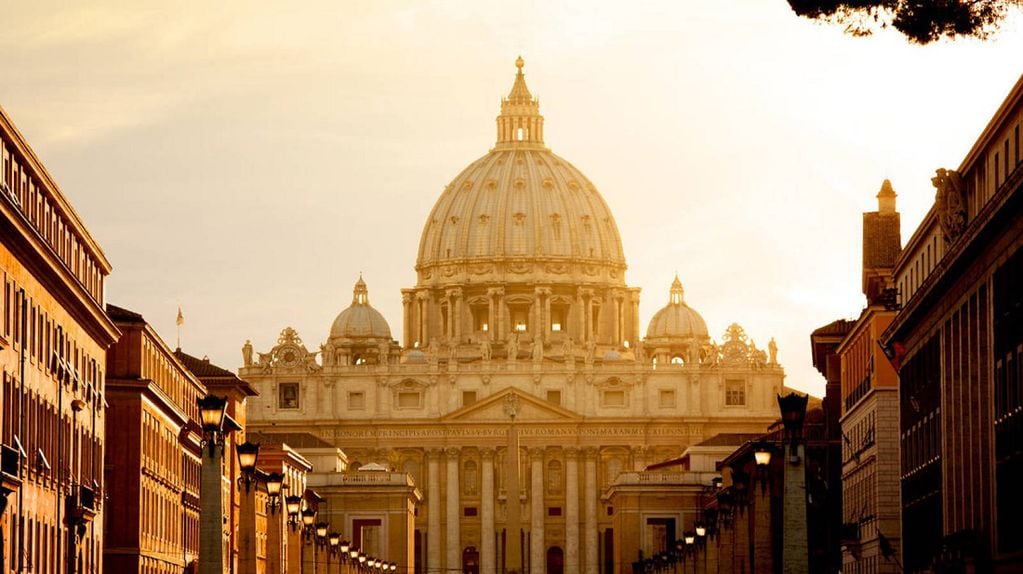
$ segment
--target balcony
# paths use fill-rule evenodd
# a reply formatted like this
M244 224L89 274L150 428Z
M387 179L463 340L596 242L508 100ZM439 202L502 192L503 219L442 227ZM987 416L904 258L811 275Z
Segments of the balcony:
M20 455L19 451L7 445L0 445L0 475L2 475L2 486L0 486L0 494L5 496L15 491L21 486L22 482L19 477Z
M95 501L95 491L83 485L78 485L73 488L72 493L67 496L67 514L70 522L77 524L86 524L90 522L94 519L96 514Z

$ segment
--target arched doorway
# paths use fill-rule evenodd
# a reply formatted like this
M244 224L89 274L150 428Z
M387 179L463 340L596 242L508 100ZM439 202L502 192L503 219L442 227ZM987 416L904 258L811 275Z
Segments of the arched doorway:
M464 548L462 556L462 574L479 574L479 565L480 563L478 550L473 546Z
M563 574L564 570L564 558L562 549L556 545L548 549L546 557L546 570L547 574Z

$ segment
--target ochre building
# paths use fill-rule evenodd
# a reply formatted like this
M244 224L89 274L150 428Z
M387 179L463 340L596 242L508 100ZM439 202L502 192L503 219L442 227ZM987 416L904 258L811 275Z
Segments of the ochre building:
M265 435L307 433L346 451L353 470L372 462L411 475L425 496L415 518L414 559L398 566L400 571L559 572L601 572L613 567L604 557L613 555L613 510L601 498L617 474L677 456L688 446L720 433L761 432L777 417L776 393L783 392L783 375L773 341L762 351L736 324L719 341L712 340L702 317L688 305L678 278L666 291L666 305L652 318L643 338L639 318L640 290L625 283L626 260L614 217L593 183L566 160L549 151L544 142L544 119L527 87L519 59L513 89L501 103L495 147L467 167L443 190L425 224L418 252L416 286L401 291L404 316L400 344L382 315L370 305L368 286L360 277L350 306L336 317L326 342L310 350L292 328L283 329L276 345L254 357L252 345L246 342L240 373L259 393L250 399L249 428ZM384 538L374 543L383 556L396 556ZM347 516L343 534L352 539L357 519ZM358 520L389 520L368 510Z
M102 570L105 411L103 399L107 349L119 334L104 309L105 281L112 267L68 200L6 114L0 108L0 272L3 276L0 321L0 367L3 373L3 389L0 401L0 473L3 479L0 494L0 571L97 573Z

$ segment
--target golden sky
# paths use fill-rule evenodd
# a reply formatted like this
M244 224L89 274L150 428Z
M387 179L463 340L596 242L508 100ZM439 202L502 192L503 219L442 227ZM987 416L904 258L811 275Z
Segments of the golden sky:
M642 289L642 327L665 302L676 270L685 286L687 302L704 316L715 339L735 321L762 347L774 335L789 385L821 394L824 382L810 364L809 333L834 319L857 316L864 302L860 290L861 212L877 208L874 196L886 177L898 193L905 242L934 199L930 179L935 167L956 167L1021 72L1021 20L1015 17L995 39L912 47L894 32L858 39L793 16L785 0L625 2L336 2L1 2L0 101L59 183L113 263L108 301L143 313L172 346L178 304L187 318L181 334L183 350L235 369L246 338L261 352L271 347L283 326L294 326L312 351L324 340L335 315L348 306L360 270L396 338L401 334L400 287L412 287L419 235L432 205L450 179L493 145L500 98L511 88L516 55L524 56L527 83L541 101L547 145L589 176L616 216L629 266L626 281Z

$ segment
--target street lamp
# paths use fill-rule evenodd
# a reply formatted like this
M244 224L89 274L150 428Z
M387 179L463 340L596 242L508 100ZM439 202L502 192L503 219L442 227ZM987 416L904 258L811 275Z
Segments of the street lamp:
M260 444L246 441L247 442L236 445L236 450L239 461L239 467L241 476L239 478L239 487L244 486L247 494L249 490L254 479L256 464L260 447Z
M328 531L329 525L325 522L318 522L315 527L315 533L317 538L321 541L326 538Z
M795 464L799 463L797 443L801 437L808 399L808 395L802 395L792 392L785 396L778 395L777 399L785 431L790 440L790 463Z
M297 495L290 495L285 498L285 506L288 517L288 521L293 530L297 529L301 520L300 515L302 498Z
M275 515L276 511L281 507L280 498L283 486L284 474L274 472L267 475L265 481L268 498L267 509L271 515Z
M756 464L759 468L767 467L770 463L772 454L770 445L764 441L759 443L754 446L754 456Z
M226 412L227 398L213 395L207 395L197 400L200 413L200 418L203 435L203 442L202 446L210 445L210 455L213 456L214 450L214 445L223 445L223 425Z

